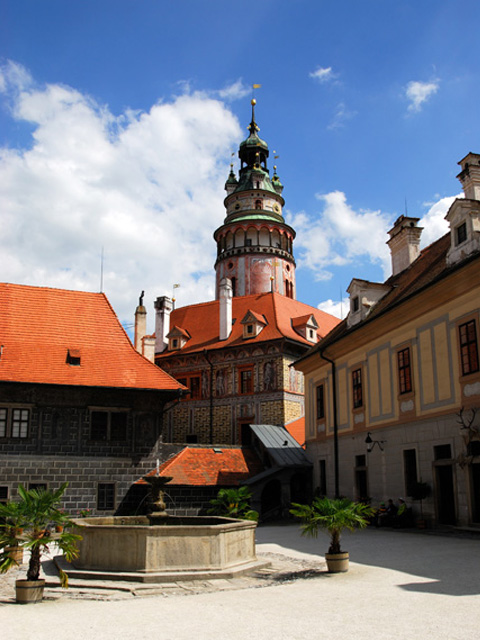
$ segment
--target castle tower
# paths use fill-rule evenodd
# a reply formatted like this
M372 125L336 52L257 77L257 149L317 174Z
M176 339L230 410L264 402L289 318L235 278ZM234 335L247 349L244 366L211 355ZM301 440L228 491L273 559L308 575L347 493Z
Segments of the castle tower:
M226 210L226 217L222 226L215 231L214 238L217 244L216 277L216 299L220 298L220 282L226 277L231 281L233 296L242 296L273 291L291 298L296 296L295 275L295 264L293 253L294 230L286 224L282 216L284 201L282 194L283 188L274 166L274 175L270 178L267 162L269 154L267 143L258 136L259 128L255 121L255 102L252 98L252 119L248 128L250 135L240 144L239 153L241 167L237 178L233 170L233 163L225 187L227 194L224 203Z

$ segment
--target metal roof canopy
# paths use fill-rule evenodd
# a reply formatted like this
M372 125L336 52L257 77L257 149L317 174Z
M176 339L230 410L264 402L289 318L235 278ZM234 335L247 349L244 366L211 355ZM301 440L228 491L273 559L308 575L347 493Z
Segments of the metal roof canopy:
M275 464L279 467L311 467L312 463L308 459L303 449L298 443L283 426L250 424L250 427L265 448Z

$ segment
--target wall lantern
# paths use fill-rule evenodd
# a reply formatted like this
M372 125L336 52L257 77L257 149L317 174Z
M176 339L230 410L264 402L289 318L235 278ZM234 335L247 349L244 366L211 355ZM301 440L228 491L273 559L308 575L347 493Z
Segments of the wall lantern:
M379 449L384 452L384 447L383 445L387 442L384 440L373 440L371 436L371 432L368 432L367 436L365 440L365 444L367 444L367 452L369 453L374 449L375 445L378 445Z

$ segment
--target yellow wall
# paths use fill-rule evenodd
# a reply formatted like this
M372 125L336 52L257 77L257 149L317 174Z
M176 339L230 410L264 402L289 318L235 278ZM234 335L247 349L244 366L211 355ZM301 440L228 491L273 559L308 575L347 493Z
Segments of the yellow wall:
M468 282L461 282L466 273L451 276L448 286L444 282L431 288L422 296L403 304L401 310L395 310L351 332L349 336L327 348L326 355L335 361L337 372L337 418L340 432L348 432L357 427L359 420L354 421L351 379L352 370L361 366L363 374L364 422L361 426L366 432L377 427L456 411L466 402L461 390L466 381L460 378L459 359L458 325L474 316L478 320L480 312L480 276L468 276ZM296 366L304 373L306 400L305 406L307 439L323 438L317 429L315 388L319 384L324 384L326 393L325 402L327 431L331 433L333 428L332 405L331 364L323 362L317 353L303 361ZM410 350L413 384L413 394L399 394L397 351L408 346ZM401 410L400 405L413 400L413 411ZM480 405L480 396L470 401ZM480 331L476 336L480 342Z

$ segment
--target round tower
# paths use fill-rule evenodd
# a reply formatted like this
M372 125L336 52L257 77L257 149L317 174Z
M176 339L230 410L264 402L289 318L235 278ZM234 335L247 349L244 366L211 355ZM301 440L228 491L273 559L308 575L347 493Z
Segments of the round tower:
M293 255L293 242L296 232L285 223L282 214L284 200L282 196L283 186L276 172L276 166L271 179L267 165L269 152L267 143L258 136L259 128L255 121L255 102L252 98L252 119L248 128L250 136L240 144L239 155L241 165L237 179L232 166L225 187L227 195L224 201L226 216L223 225L215 231L214 238L217 244L216 277L216 298L219 298L220 283L225 277L231 280L234 297L273 291L295 299L296 294L295 277L295 263Z

